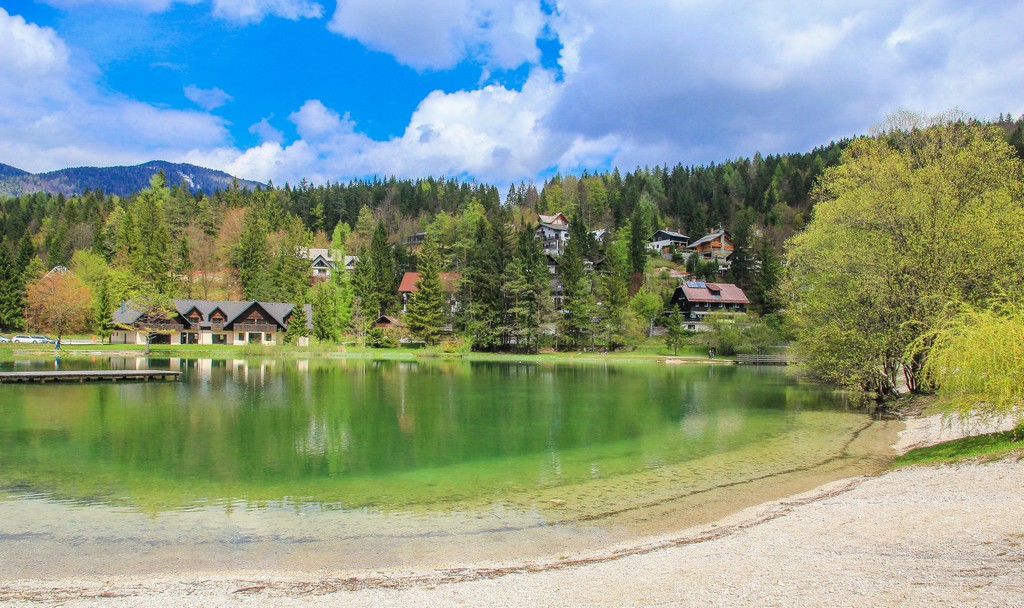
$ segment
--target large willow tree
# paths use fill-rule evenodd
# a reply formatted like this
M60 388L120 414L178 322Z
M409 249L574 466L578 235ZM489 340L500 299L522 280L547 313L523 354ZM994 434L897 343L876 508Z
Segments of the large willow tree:
M788 243L788 311L798 334L797 344L813 373L833 383L872 390L883 396L892 393L901 370L911 390L919 389L918 373L929 349L915 349L913 356L906 356L909 343L938 326L955 303L981 304L1000 290L1019 283L1024 269L1024 203L1021 162L996 128L965 122L938 121L924 128L893 129L877 137L855 140L846 150L839 165L826 171L815 190L816 204L810 225Z

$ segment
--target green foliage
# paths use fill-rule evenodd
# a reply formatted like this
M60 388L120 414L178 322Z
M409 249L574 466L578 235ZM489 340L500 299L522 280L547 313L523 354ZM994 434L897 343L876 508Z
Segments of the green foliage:
M630 267L628 245L629 234L628 232L613 241L607 249L603 267L596 281L598 331L606 349L619 348L627 343L627 325L626 321L629 301Z
M404 320L413 336L424 341L428 344L435 344L439 341L442 326L446 324L446 314L445 309L447 301L440 278L441 261L437 245L433 240L427 239L421 249L418 262L419 278L415 286L417 290L410 294L407 310L404 316Z
M309 335L309 330L307 326L307 316L304 305L301 300L295 302L288 323L284 337L285 344L294 344L298 342L300 338L305 337Z
M367 330L365 338L366 346L374 348L396 348L398 345L397 341L383 328L374 327Z
M825 380L887 395L893 392L898 371L903 371L912 390L918 390L917 374L928 352L920 349L912 359L904 356L908 344L941 323L951 302L980 303L1024 274L1022 165L1000 133L982 125L953 122L907 131L896 129L877 138L855 140L844 153L842 164L827 171L816 190L819 200L811 223L789 243L788 309L798 336L798 346L811 370Z
M22 294L23 286L21 282L21 272L16 268L10 251L5 240L0 237L0 328L6 331L19 330L23 324L23 312L24 308Z
M316 285L312 291L312 316L313 334L320 343L328 342L332 343L337 342L340 336L339 314L337 310L338 302L335 283L330 280Z
M372 289L376 296L376 301L381 314L386 314L394 310L397 285L397 275L393 250L388 241L388 234L383 222L378 222L374 232L369 253L369 261L372 268Z
M739 322L746 321L746 315L736 314L708 313L704 319L711 327L708 337L709 346L713 347L717 355L724 356L731 356L736 354L744 341L744 334Z
M679 347L684 345L689 337L693 336L695 332L687 330L682 316L677 312L671 312L664 316L663 322L666 329L665 340L666 346L672 350L674 355L678 355Z
M922 371L923 378L928 385L937 387L939 397L949 413L968 420L975 416L990 419L1008 416L1024 423L1024 306L1008 299L986 308L966 306L933 331L925 334L914 343L908 353L908 357L913 357L918 351L927 350L928 355Z
M250 300L259 300L268 288L270 281L268 270L270 263L267 238L268 227L256 208L250 208L246 213L243 220L243 231L232 256L234 266L237 270L242 292L244 298Z
M542 249L538 240L534 238L532 230L526 229L519 233L515 254L506 268L502 289L507 305L509 335L519 351L535 352L539 349L542 333L542 325L549 319L553 306L550 291L550 277Z

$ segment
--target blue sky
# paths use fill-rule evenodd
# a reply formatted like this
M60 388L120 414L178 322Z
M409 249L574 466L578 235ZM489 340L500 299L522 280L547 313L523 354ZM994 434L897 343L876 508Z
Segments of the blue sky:
M685 0L546 0L542 2L506 0L0 0L0 162L35 172L87 165L136 164L154 159L196 163L260 181L321 183L376 175L405 177L454 176L501 184L542 180L553 173L649 165L702 164L761 153L801 152L838 138L865 133L899 108L932 114L954 109L982 118L1024 113L1024 47L1018 28L1024 21L1024 3L993 0L976 6L958 1L761 2Z

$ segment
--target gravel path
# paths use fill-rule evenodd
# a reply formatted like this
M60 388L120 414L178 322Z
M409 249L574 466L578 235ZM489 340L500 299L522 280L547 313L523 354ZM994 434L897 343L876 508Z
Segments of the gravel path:
M606 552L541 563L502 565L481 564L428 572L276 573L257 576L226 574L202 578L191 575L104 580L10 581L0 583L0 604L16 606L296 606L955 606L1024 606L1024 461L1010 459L996 463L902 469L879 476L839 480L808 493L748 509L712 524L634 545L610 548ZM905 447L982 429L943 429L937 418L926 418L910 423L898 446Z

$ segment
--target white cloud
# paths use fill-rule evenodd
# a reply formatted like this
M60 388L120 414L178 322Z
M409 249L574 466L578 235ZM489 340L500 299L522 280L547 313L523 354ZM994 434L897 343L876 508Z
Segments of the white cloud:
M273 115L263 118L258 122L249 127L249 133L253 134L260 138L261 142L279 143L284 140L284 135L282 132L271 125L270 121L273 117Z
M192 148L217 146L226 140L227 131L222 120L204 113L159 108L103 91L82 77L83 72L72 70L73 58L67 46L53 30L28 23L20 16L13 16L0 8L0 160L26 170L40 171L69 166L134 163L154 158L176 159Z
M372 49L389 53L402 63L420 70L450 68L467 59L481 62L488 67L514 68L527 63L536 63L540 57L536 42L547 22L537 2L494 0L441 0L434 2L423 2L416 0L341 0L328 27L332 31L357 40Z
M317 19L323 15L323 7L318 3L305 0L214 0L214 15L229 20L245 23L260 22L265 16L274 16L291 20L296 20L308 18Z
M220 107L233 100L233 97L217 87L210 89L203 89L194 85L184 86L184 93L187 99L188 99L203 109L208 111Z
M323 14L323 8L321 4L307 0L213 0L213 14L218 17L230 21L241 23L257 23L269 15L291 20L309 18L320 18ZM158 13L166 11L174 4L197 4L203 0L44 0L49 4L66 9L73 9L85 6L110 6L135 10L146 13Z

